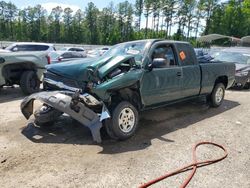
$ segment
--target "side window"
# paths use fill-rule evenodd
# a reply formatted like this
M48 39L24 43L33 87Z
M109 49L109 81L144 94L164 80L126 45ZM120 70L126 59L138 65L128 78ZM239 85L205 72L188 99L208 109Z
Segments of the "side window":
M68 51L76 51L75 48L69 48Z
M152 60L158 65L160 65L156 67L161 68L165 68L175 66L177 66L177 62L175 58L174 52L172 46L168 45L160 45L154 49L154 51L152 55Z
M43 45L34 45L35 52L36 51L44 51L48 50L49 46Z
M76 50L76 51L81 52L85 51L84 50L79 48L77 49Z
M193 48L190 44L182 43L177 43L176 45L179 52L179 57L182 64L182 66L194 65L196 63L197 59L196 60L196 55Z

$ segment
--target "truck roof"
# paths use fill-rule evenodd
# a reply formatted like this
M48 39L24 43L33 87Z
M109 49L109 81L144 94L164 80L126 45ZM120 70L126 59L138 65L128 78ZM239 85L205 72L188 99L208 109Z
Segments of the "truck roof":
M162 41L162 42L166 41L164 42L175 43L186 43L190 44L188 42L184 41L177 41L173 40L159 39L145 39L141 40L137 40L125 42L122 43L128 43L132 42L130 43L137 42L152 42L150 43L158 42Z

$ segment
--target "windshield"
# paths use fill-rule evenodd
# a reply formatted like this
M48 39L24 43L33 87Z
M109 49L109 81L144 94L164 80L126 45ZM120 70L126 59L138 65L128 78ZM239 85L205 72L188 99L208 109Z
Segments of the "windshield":
M214 54L214 60L216 61L220 61L236 63L241 64L250 64L250 53L248 54L241 52L229 52L221 51Z
M49 53L50 58L52 59L56 59L61 55L55 52L50 52L52 53Z
M12 50L13 47L17 45L14 44L12 44L10 45L4 49L8 50Z
M135 61L142 61L143 55L145 51L147 42L145 41L141 41L137 42L129 42L116 45L113 47L103 55L106 57L110 56L125 55L134 55L135 57Z
M62 48L58 51L67 51L67 48Z

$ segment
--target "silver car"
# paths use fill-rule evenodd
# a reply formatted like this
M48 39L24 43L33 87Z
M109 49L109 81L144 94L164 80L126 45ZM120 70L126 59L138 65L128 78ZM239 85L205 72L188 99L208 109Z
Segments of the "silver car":
M0 52L16 52L33 51L43 51L48 52L55 51L55 48L53 44L45 43L26 42L17 42L19 43L14 43L7 47L3 50Z
M83 58L86 58L87 56L81 53L72 51L53 51L55 52L50 52L49 55L51 63L58 63L75 60Z
M236 67L235 80L235 87L249 89L250 87L250 47L229 47L231 48L226 48L214 54L214 59L212 60L216 61L231 62L235 63Z

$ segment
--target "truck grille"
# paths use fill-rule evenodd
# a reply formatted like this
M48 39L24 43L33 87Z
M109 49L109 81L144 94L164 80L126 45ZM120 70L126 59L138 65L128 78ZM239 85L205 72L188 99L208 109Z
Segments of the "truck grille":
M44 78L50 79L57 82L61 82L66 85L72 87L77 88L81 88L77 81L63 77L48 71L44 73ZM55 87L54 85L53 88Z

